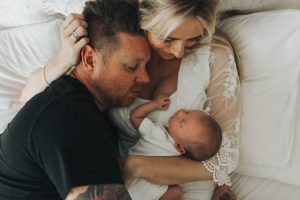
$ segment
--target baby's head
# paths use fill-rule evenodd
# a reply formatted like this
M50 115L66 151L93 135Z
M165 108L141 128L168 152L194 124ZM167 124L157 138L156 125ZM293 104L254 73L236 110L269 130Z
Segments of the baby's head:
M168 123L169 127L169 131L176 143L176 147L181 153L190 158L194 160L202 161L207 159L215 155L218 151L221 145L222 139L222 132L220 127L218 123L212 117L205 113L198 110L185 110L183 109L178 111L170 118Z

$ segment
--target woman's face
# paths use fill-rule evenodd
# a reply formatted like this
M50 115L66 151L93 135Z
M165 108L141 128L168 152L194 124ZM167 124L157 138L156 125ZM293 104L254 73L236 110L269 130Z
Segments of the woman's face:
M185 55L185 50L192 47L201 41L203 37L204 33L204 26L195 18L190 17L184 20L181 25L169 34L169 36L165 39L160 38L154 33L150 31L147 34L148 40L150 45L156 52L160 57L167 60L175 58L181 58Z

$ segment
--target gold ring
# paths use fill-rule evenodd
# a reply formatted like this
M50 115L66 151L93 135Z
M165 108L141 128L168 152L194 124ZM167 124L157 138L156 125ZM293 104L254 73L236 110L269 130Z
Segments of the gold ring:
M75 37L76 41L79 39L79 35L74 31L73 30L72 35Z

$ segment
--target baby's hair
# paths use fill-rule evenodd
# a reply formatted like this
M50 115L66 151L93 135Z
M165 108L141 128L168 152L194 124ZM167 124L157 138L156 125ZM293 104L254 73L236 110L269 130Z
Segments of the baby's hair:
M210 144L198 143L200 142L195 141L191 141L187 142L186 147L185 145L186 152L184 156L194 160L201 161L206 160L211 157L215 155L219 150L221 146L222 140L222 131L220 126L214 118L209 115L203 113L202 117L199 117L199 123L201 123L201 125L205 127L206 133L209 136L210 140Z

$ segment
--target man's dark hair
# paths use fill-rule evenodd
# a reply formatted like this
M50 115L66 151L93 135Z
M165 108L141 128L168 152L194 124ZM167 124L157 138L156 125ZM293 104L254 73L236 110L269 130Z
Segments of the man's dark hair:
M134 0L129 1L127 0L96 0L86 2L83 14L88 24L88 34L90 41L91 46L96 49L100 52L104 54L104 61L107 55L116 50L120 45L117 35L120 32L127 33L133 35L139 35L144 36L144 31L140 27L140 20L138 6L138 1Z

